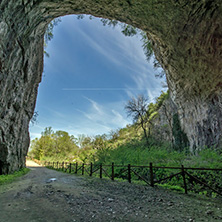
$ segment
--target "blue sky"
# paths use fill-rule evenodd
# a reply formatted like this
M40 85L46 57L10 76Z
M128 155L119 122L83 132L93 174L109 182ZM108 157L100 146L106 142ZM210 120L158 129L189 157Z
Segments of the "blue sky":
M30 135L32 139L40 136L45 127L51 126L55 130L63 130L74 136L81 134L89 135L89 136L108 133L112 130L123 127L133 122L127 116L124 110L124 106L131 96L135 96L139 94L144 94L152 103L160 94L162 89L162 84L163 80L155 78L155 73L159 72L153 69L153 61L147 62L142 47L142 43L139 36L129 37L124 36L121 32L121 28L117 25L115 28L104 26L100 20L95 18L91 20L87 18L78 20L75 16L65 16L59 24L54 29L54 37L48 44L46 51L50 54L49 58L45 57L43 78L39 88L36 109L39 115L35 125L30 124Z

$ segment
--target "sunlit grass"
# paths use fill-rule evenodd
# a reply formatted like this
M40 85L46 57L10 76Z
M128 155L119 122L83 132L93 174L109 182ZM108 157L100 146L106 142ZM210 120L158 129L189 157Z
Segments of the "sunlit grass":
M26 174L31 170L27 168L24 168L20 170L13 173L14 174L4 175L0 175L0 185L13 182L16 178L20 177Z

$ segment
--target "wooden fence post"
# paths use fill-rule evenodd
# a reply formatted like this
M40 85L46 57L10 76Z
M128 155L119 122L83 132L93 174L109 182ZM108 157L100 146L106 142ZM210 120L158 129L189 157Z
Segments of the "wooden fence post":
M150 184L153 188L154 187L154 183L153 172L153 167L151 162L150 164Z
M100 164L100 178L102 178L102 164Z
M71 168L72 170L71 166L72 168L72 163L70 163L69 166L69 173L71 173Z
M78 170L78 162L76 162L75 174L77 174Z
M64 162L62 162L62 171L64 171Z
M58 168L58 160L57 162L57 170Z
M82 165L82 175L84 175L84 162Z
M93 165L91 161L90 168L90 176L92 176L93 172Z
M69 163L67 161L65 164L65 172L67 172L69 168Z
M114 162L112 162L112 171L111 180L115 181L114 180Z
M131 183L131 166L132 165L128 164L128 182Z
M53 163L53 169L54 167L54 161Z
M185 192L185 194L189 193L187 191L187 187L185 175L184 167L185 166L181 165L182 174L184 186Z

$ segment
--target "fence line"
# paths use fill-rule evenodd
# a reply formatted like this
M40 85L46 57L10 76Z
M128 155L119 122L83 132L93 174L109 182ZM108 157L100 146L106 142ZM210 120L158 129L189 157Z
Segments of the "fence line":
M163 181L170 180L174 177L182 176L184 191L186 195L188 192L188 182L193 181L205 187L222 196L222 188L219 188L219 191L187 172L188 170L197 171L215 171L222 172L222 169L208 168L202 168L184 167L182 164L181 167L171 167L155 166L151 163L147 166L137 166L129 164L127 165L115 165L113 162L111 165L95 164L92 163L88 164L84 163L80 164L78 162L74 163L62 162L46 162L48 161L43 162L38 160L33 160L41 165L51 168L71 173L78 174L78 172L81 172L81 175L86 175L93 176L93 174L99 174L99 178L103 178L103 174L104 175L114 181L115 177L115 169L121 168L121 176L123 176L127 179L129 183L131 183L133 174L139 179L143 181L147 184L153 187L157 184L161 183ZM173 174L165 178L155 179L155 169L158 170L158 169L179 170L179 172ZM136 171L137 168L149 169L149 174L148 179ZM110 168L111 173L110 175L106 167ZM124 173L126 174L125 177Z

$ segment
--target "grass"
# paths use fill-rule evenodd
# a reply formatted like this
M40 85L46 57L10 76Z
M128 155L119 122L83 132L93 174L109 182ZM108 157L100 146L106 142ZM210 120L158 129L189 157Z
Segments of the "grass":
M175 185L163 184L159 184L156 186L162 187L166 189L168 189L181 192L184 193L185 191L182 187Z
M6 175L0 175L0 185L6 184L7 182L7 184L12 182L17 178L22 176L26 174L31 170L27 168L22 168L21 170L17 171L12 174Z

